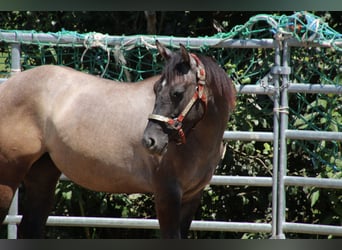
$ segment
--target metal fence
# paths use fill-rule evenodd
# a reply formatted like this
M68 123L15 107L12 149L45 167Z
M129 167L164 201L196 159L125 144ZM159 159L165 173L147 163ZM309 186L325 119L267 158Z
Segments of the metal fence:
M313 84L298 84L291 83L289 77L292 65L288 65L289 47L329 47L330 43L302 43L292 39L283 40L265 39L251 39L247 40L231 39L222 40L213 38L205 41L206 46L226 48L269 48L274 50L274 64L270 71L273 77L272 85L267 88L260 85L246 85L236 86L238 93L245 94L273 95L274 105L273 132L224 131L223 140L268 141L273 141L273 177L223 176L214 175L211 181L211 185L227 185L272 187L272 223L260 223L209 221L192 221L191 230L246 232L261 232L270 233L273 238L285 238L285 233L295 232L300 233L330 235L342 236L342 226L295 223L285 222L285 186L299 186L342 189L342 180L336 179L286 176L287 161L286 139L311 140L327 140L342 141L342 132L334 132L303 130L288 130L288 93L305 93L342 94L342 86ZM53 226L106 227L137 228L158 229L158 220L147 219L75 217L49 216L47 225ZM75 37L57 37L51 34L39 33L28 35L17 33L0 34L0 38L8 35L7 39L12 39L12 72L20 71L20 43L27 43L36 40L52 43L65 44L71 43L75 46L83 46L86 42L81 38L75 40ZM201 46L204 41L200 38L155 37L143 36L129 37L105 36L109 45L122 44L136 44L138 42L151 45L157 39L166 45L172 43L177 44L181 42L195 48ZM18 213L17 193L5 221L8 226L8 238L16 238L16 226L22 218ZM336 43L335 46L341 46L342 44Z

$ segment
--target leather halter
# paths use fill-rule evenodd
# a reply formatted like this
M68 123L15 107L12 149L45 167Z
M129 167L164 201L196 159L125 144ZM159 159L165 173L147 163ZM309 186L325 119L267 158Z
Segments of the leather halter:
M186 144L186 139L185 134L183 130L183 120L197 100L201 100L204 105L206 111L207 105L207 96L204 89L206 82L206 74L203 63L200 60L196 55L191 53L190 55L195 59L197 66L197 78L198 78L196 90L193 96L189 102L185 107L181 113L175 118L171 118L164 116L156 114L150 114L148 117L149 120L154 120L158 121L163 122L167 125L167 127L173 130L177 130L180 140L179 144Z

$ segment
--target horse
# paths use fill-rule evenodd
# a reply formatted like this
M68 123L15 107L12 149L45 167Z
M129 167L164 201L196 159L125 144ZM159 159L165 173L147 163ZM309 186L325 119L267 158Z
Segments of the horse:
M222 148L222 136L235 102L235 90L230 79L222 68L210 58L200 55L190 54L182 44L179 51L174 52L156 41L158 51L166 61L162 74L134 83L123 83L101 78L63 66L44 65L17 73L0 85L0 222L4 221L15 192L19 185L25 185L24 207L21 221L18 227L18 238L43 238L47 218L54 204L54 192L59 178L62 173L75 183L90 190L112 193L150 193L154 195L155 208L162 238L186 238L193 217L199 205L203 190L210 180L219 161Z

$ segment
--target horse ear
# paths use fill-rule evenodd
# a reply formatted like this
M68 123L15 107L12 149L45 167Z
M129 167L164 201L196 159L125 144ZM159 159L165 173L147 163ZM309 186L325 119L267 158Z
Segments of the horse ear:
M173 52L172 51L168 49L164 46L157 40L156 41L156 46L160 55L166 60L170 59L170 56L171 58Z
M180 44L180 48L182 57L185 63L189 64L190 67L196 67L196 61L194 59L187 50L183 44Z
M184 45L180 43L180 49L182 57L185 63L191 64L190 63L190 56L186 49Z

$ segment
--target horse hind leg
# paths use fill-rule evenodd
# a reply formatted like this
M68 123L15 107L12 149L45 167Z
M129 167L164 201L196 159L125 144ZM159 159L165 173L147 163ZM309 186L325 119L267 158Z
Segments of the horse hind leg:
M15 192L19 183L13 184L15 183L8 184L0 183L0 223L4 221L7 214L13 198Z
M24 178L25 172L26 170L21 167L18 167L18 165L9 164L5 159L4 161L0 154L0 223L2 223L8 213L8 211L15 193L23 178Z
M39 160L34 163L24 180L24 202L23 217L19 226L18 235L19 238L43 238L45 226L48 216L54 204L54 197L56 185L61 173L56 167L48 154L44 154Z

